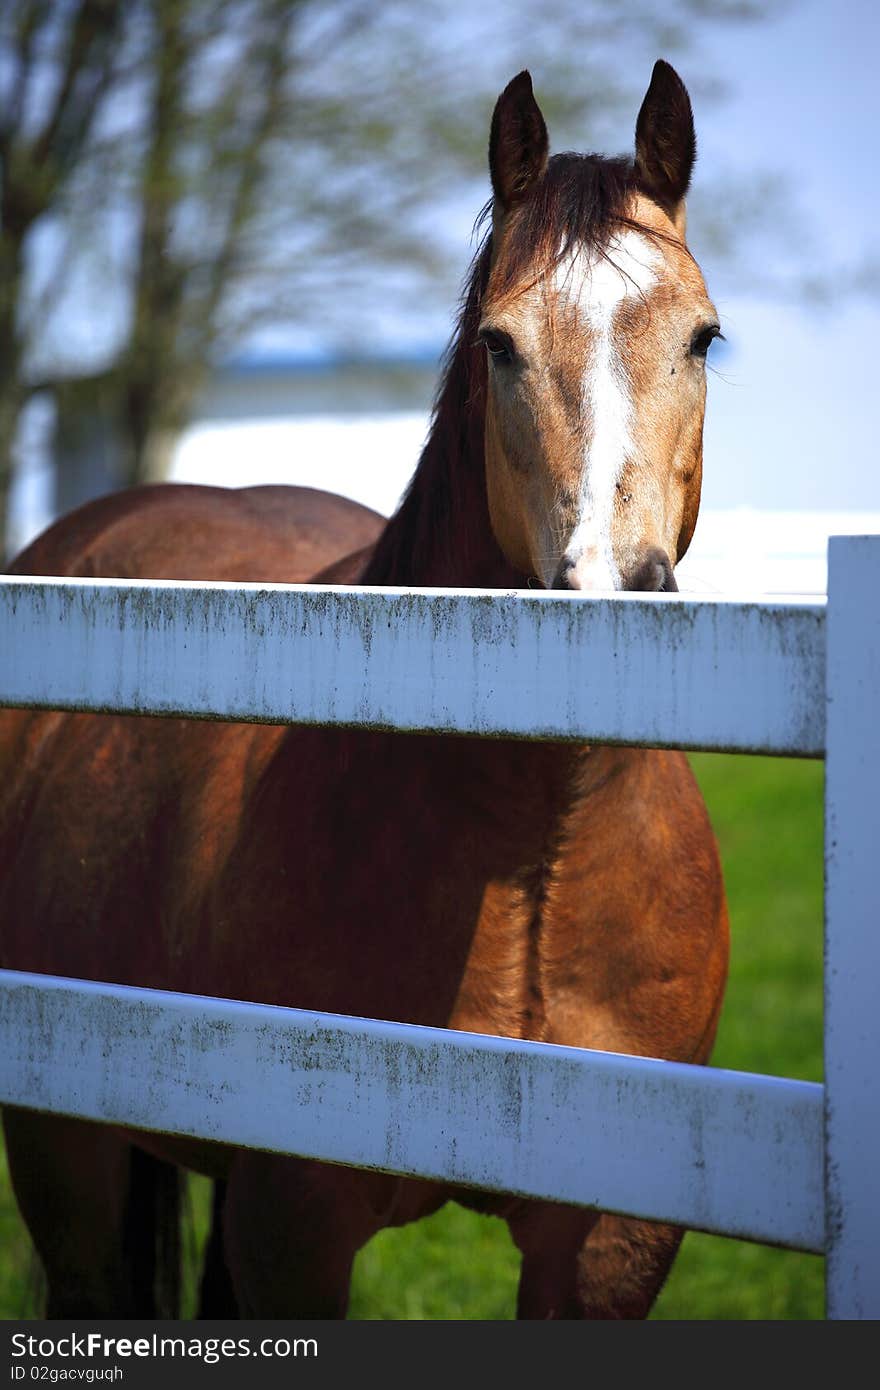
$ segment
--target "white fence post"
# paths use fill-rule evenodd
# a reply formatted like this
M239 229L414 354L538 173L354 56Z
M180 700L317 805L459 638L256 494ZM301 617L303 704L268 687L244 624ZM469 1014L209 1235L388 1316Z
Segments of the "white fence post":
M880 701L880 536L830 540L827 624L827 727L825 801L825 1065L826 1283L827 1316L840 1319L880 1318L880 911Z

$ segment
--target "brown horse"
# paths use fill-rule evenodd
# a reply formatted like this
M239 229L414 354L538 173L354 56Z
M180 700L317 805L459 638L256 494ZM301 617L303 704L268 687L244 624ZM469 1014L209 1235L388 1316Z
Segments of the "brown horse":
M726 913L714 837L685 757L669 752L306 728L274 728L53 713L7 712L0 742L0 925L3 966L698 1062L708 1060L722 1001L728 950ZM690 99L674 71L658 62L637 122L635 160L548 154L546 127L524 72L500 96L491 125L492 228L473 266L427 444L404 502L382 531L370 512L317 494L160 488L103 500L61 521L19 558L16 573L294 581L319 569L322 582L667 590L692 534L699 504L706 351L719 326L698 268L685 246L683 203L695 154ZM158 1214L171 1164L217 1179L215 1215L202 1291L204 1313L295 1317L344 1315L353 1255L375 1231L431 1213L449 1198L504 1217L521 1252L520 1317L643 1317L649 1310L680 1242L680 1230L600 1213L16 1111L5 1117L16 1194L48 1274L50 1314L71 1317L154 1312Z

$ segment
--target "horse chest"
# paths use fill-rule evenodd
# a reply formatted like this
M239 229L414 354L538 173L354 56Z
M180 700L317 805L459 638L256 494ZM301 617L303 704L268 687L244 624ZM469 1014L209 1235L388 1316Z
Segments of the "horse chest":
M283 1005L613 1050L656 1053L658 1036L669 1055L689 1057L699 1045L705 1023L704 994L717 989L715 912L706 910L718 877L709 825L693 827L693 786L683 759L635 750L575 750L570 747L303 729L290 731L244 805L233 850L212 883L189 959L198 963L197 990Z
M258 998L318 1008L443 1025L459 1015L464 997L481 999L479 1010L468 1004L468 1017L495 1031L520 1031L528 1009L530 958L540 906L544 868L567 792L571 752L557 748L502 744L485 747L470 741L300 730L290 736L283 758L267 773L242 821L242 836L219 882L204 940L208 954L233 956ZM260 961L273 961L271 975Z

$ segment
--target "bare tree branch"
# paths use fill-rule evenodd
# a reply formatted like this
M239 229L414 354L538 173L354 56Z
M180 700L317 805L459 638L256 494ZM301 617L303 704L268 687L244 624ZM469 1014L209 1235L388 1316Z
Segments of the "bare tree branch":
M84 142L110 81L116 38L121 18L121 7L112 0L81 0L71 25L66 55L53 105L48 113L42 130L33 141L30 160L36 168L52 162L57 180L62 179L80 155Z
M22 116L25 95L31 74L35 41L44 23L50 7L48 0L34 0L20 7L12 47L14 73L11 90L5 104L5 112L0 118L0 148L5 159L12 133L18 129Z

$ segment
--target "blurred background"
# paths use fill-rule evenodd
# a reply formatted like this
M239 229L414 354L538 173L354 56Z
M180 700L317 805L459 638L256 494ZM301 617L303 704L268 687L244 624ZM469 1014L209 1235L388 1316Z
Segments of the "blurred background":
M867 0L831 6L818 0L485 0L480 6L431 0L125 0L6 0L0 21L0 519L11 554L55 516L93 495L139 480L171 479L232 485L285 481L329 487L390 513L414 468L424 439L440 354L453 324L459 287L474 249L473 222L488 193L486 146L493 99L515 71L530 67L555 149L630 151L636 113L657 55L680 69L694 101L700 153L690 206L690 244L704 268L728 341L712 348L703 513L679 582L694 589L823 590L828 533L880 529L880 474L872 456L871 371L880 285L869 90L876 70L878 10Z
M480 0L124 0L6 0L0 6L0 531L11 554L53 517L93 495L141 480L172 479L231 485L281 481L329 487L390 513L416 464L461 283L475 248L472 223L488 195L486 152L492 103L511 75L528 66L556 149L631 151L636 113L657 55L674 63L693 96L700 152L690 204L690 245L704 269L728 339L711 353L703 512L679 580L695 590L822 592L828 533L880 531L880 475L874 455L875 365L880 287L873 119L880 9L868 0ZM731 980L713 1061L720 1066L822 1080L822 764L700 754L692 759L721 845L733 935ZM502 1223L451 1207L413 1228L382 1233L357 1257L351 1315L368 1318L505 1318L513 1314L519 1260ZM654 1316L670 1318L801 1318L822 1316L822 1260L690 1233ZM26 1317L39 1308L38 1277L0 1155L0 1317ZM193 1183L193 1250L204 1236L208 1193Z

